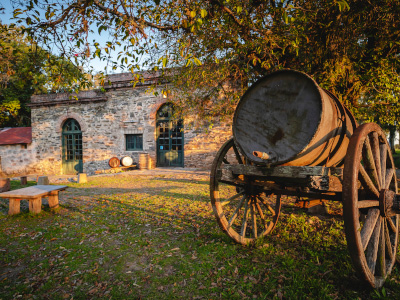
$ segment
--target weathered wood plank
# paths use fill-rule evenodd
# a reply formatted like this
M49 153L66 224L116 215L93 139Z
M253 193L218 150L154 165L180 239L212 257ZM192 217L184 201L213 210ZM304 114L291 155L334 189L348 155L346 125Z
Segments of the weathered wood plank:
M253 236L256 240L258 236L257 228L257 224L256 211L254 203L251 203L251 208L252 222Z
M395 224L394 223L391 218L387 218L387 221L393 232L397 232L398 229L397 228Z
M378 219L375 225L375 227L372 234L366 250L366 256L367 264L369 268L373 274L375 273L375 269L377 258L379 243L381 224L381 218L378 217Z
M265 230L267 227L267 226L264 214L258 202L256 202L256 207L262 221L263 227Z
M50 209L54 209L58 207L59 205L58 191L59 193L58 189L57 191L52 191L48 197L48 201Z
M12 215L19 214L20 212L20 201L19 199L15 199L11 198L10 200L9 198L9 210L8 215Z
M241 178L242 175L255 176L260 180L269 180L273 181L279 185L280 181L279 180L289 179L296 180L295 185L323 191L342 192L342 183L340 178L336 176L320 175L305 175L308 174L317 174L323 172L320 167L307 167L310 168L319 168L315 170L310 169L301 171L298 167L287 166L274 168L275 171L270 171L268 175L260 175L266 168L246 165L236 166L238 165L224 165L218 175L218 179L223 182L230 182L239 184L241 182L245 183ZM274 184L265 182L265 186L273 188ZM293 185L286 181L285 184ZM295 173L290 174L291 169ZM284 169L284 173L280 171ZM278 186L274 187L278 189Z
M227 199L220 201L221 206L223 206L229 204L230 204L231 201L236 199L241 196L244 197L246 197L246 195L242 196L243 195L245 191L241 191L243 192L238 193L231 197Z
M270 212L272 216L275 216L276 214L275 210L273 209L267 201L260 196L257 196L257 197L260 201Z
M246 231L247 225L248 214L249 212L248 201L246 201L245 204L245 206L243 218L241 230L240 234L242 238L245 238Z
M247 196L245 195L240 201L236 208L234 213L231 217L228 223L228 228L231 227L236 218L237 218L239 211L243 205L244 202Z
M42 199L40 196L29 200L29 211L32 213L37 214L41 212Z
M373 183L375 187L379 190L380 190L380 181L379 181L377 169L372 151L371 145L369 139L370 138L366 138L364 144L364 146L362 150L362 154L365 168L365 170L369 176Z
M365 250L369 242L377 221L379 217L379 209L370 209L363 227L360 232L362 245L363 245L363 249Z
M377 197L378 200L379 198L379 192L378 190L369 176L365 169L362 165L360 165L359 174L358 178L365 189L367 190Z
M251 176L262 176L275 177L298 178L305 178L308 176L321 176L330 174L330 168L323 167L319 166L285 166L267 167L248 165L224 165L223 168L230 171L234 174L241 174Z
M392 169L387 169L386 171L385 180L385 184L384 188L389 190L390 184L394 175L394 169L390 168Z
M380 154L381 168L380 173L381 171L382 185L386 184L385 183L386 179L386 173L387 155L387 148L386 143L380 145Z
M385 220L385 242L390 261L392 261L394 256L394 254L390 239L390 235L387 222Z
M47 185L36 185L38 186L33 186L20 189L6 192L0 193L0 198L11 198L32 199L36 198L47 194L52 191L59 191L64 190L68 187L67 186L61 185L57 186Z
M357 204L359 209L362 208L366 208L375 207L379 208L379 201L377 200L361 200L360 202L359 200Z
M384 221L382 221L381 224L381 232L379 241L377 258L375 274L379 276L385 277L386 273L386 258L385 251L386 253L385 244L385 230Z
M378 181L380 185L381 186L382 186L384 182L382 181L381 168L381 157L380 153L379 140L377 132L373 132L372 131L371 136L372 134L370 143L373 156L374 162L376 168L376 172L378 177Z

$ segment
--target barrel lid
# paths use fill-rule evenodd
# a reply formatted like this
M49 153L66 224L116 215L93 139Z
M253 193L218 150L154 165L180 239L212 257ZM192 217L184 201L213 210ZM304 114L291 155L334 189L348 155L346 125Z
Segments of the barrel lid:
M120 161L123 166L131 166L133 163L133 159L129 156L126 156L122 157Z
M256 163L282 164L291 160L304 150L315 135L321 120L322 104L320 88L311 77L301 72L290 70L281 70L263 77L250 87L242 97L235 111L233 122L233 133L235 141L241 151L247 158ZM253 155L254 151L266 152L269 157L267 161Z

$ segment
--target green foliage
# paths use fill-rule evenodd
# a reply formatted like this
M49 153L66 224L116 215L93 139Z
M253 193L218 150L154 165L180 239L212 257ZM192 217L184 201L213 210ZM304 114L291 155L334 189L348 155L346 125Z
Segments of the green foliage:
M183 96L177 99L184 112L199 111L200 117L213 118L217 115L230 114L243 92L249 85L268 72L284 68L296 69L311 74L322 87L330 90L363 121L373 120L391 125L399 113L398 99L399 91L400 47L400 7L396 0L370 1L357 0L289 1L196 0L192 1L181 0L173 1L100 0L90 1L74 0L62 5L58 1L38 0L28 2L25 8L16 10L17 19L28 24L26 32L35 36L36 40L48 45L58 45L62 51L78 61L91 57L110 58L110 53L116 50L115 45L121 45L114 67L121 66L133 72L143 69L155 71L160 70L167 80L173 83L173 89L184 91L182 95L191 97L185 101ZM88 33L94 28L98 28L98 32L109 35L110 39L103 45L88 40Z
M399 170L400 166L400 150L396 149L394 153L393 154L394 163L397 169L398 168Z
M79 81L83 85L88 83L81 70L64 58L56 56L38 46L27 36L23 32L23 28L0 24L0 127L30 126L30 109L26 106L30 101L31 95L36 94L70 90L79 86Z

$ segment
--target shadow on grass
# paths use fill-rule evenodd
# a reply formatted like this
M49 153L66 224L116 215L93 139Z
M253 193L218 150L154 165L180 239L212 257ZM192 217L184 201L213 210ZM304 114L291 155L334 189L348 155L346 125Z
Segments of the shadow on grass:
M161 256L159 244L173 241L180 242L182 256L172 263L175 268L184 260L190 259L193 250L204 255L184 266L190 274L192 266L198 266L205 279L215 277L231 280L230 289L246 293L246 298L240 295L234 299L252 298L255 294L260 295L260 299L279 299L279 291L284 292L283 299L329 299L342 298L353 299L358 298L367 299L371 289L357 278L350 265L350 258L345 245L339 235L332 237L328 246L318 240L318 229L310 227L309 235L303 235L300 226L291 230L286 228L284 219L280 220L277 227L270 236L265 237L263 242L268 246L258 245L247 247L234 244L219 228L210 208L207 204L210 200L203 190L198 193L192 192L177 183L186 183L185 179L167 180L175 185L160 187L125 188L71 187L62 195L60 202L67 212L60 212L56 219L63 219L63 223L71 224L67 232L73 234L65 237L65 242L69 245L73 242L79 250L81 238L72 239L80 233L80 227L74 227L74 223L80 221L78 216L74 221L70 217L75 212L83 213L82 227L87 226L87 238L102 226L110 227L105 235L98 238L97 244L90 244L95 249L104 249L100 247L106 237L112 241L119 240L128 246L129 236L134 234L136 239L146 241L154 238L153 243L147 243L138 251L150 256ZM219 293L228 289L223 286L212 285L204 279L200 279L201 284L208 285L203 291L209 291L206 298L218 298L218 294L212 295L214 288ZM298 217L305 215L305 211L285 203L284 210ZM334 215L328 219L322 218L319 226L328 233L331 223L323 221L342 218ZM133 224L134 230L121 226L126 223ZM164 235L157 235L157 227L161 227ZM54 216L46 216L47 222L52 223ZM184 242L190 250L185 252L182 246ZM391 289L399 289L394 283L390 283ZM171 255L162 262L168 265ZM121 271L121 277L131 276ZM94 260L105 255L94 255ZM39 227L45 222L37 220ZM59 247L52 246L48 249L54 248L59 252ZM63 285L62 279L55 279L60 281L59 286ZM184 281L191 281L188 275ZM55 244L62 239L57 235L61 239L51 242ZM212 283L219 284L214 278ZM183 192L174 192L178 188ZM198 181L198 185L206 183ZM66 247L65 243L58 246ZM159 291L158 296L164 295Z
M209 202L208 194L205 196L198 193L184 193L170 192L170 190L177 189L183 189L179 186L165 186L163 187L134 188L80 188L71 187L64 193L68 197L78 197L87 195L88 196L97 196L102 195L105 197L122 197L138 195L143 195L152 196L159 195L163 197L170 197L183 200L205 202Z
M209 180L201 180L187 179L183 179L165 178L158 178L156 177L153 179L150 180L157 181L167 181L174 182L187 183L203 185L209 185Z
M199 227L210 221L210 218L201 217L197 214L187 205L182 204L177 207L173 207L173 203L168 205L161 203L155 203L147 202L148 206L140 206L133 203L126 203L122 201L106 197L102 197L99 199L95 199L91 200L92 205L91 212L97 212L92 209L100 209L98 213L99 216L103 215L106 211L111 211L115 213L119 213L124 215L127 213L134 214L136 212L141 214L145 219L157 220L156 224L162 221L170 223L176 220L181 220L183 223L179 223L179 227L186 225L191 225L187 227L189 228ZM70 201L62 204L66 208L75 211L79 211L83 213L87 212L87 208L79 208ZM174 193L164 193L164 196L168 195L175 198ZM168 213L159 211L163 208L169 209ZM198 226L194 226L194 221L196 221ZM185 200L191 200L184 197L183 198Z
M213 241L217 244L222 243L234 244L219 228L215 220L210 214L206 217L198 215L194 209L184 210L186 209L179 207L175 210L169 205L169 213L162 212L156 208L161 203L156 203L154 208L136 205L135 203L125 203L105 196L97 200L99 206L103 205L105 200L108 203L106 209L113 211L118 216L118 211L122 214L127 211L133 215L140 215L142 219L157 226L161 223L171 224L170 229L178 230L182 236L191 232L198 233L196 240L198 243L206 245ZM296 244L288 243L279 238L280 233L277 228L271 236L265 238L264 242L271 244L275 252L279 247L284 251L293 248L298 248L296 255L298 259L295 264L301 264L301 260L314 260L313 255L317 255L321 258L318 264L318 269L323 269L326 274L323 278L320 274L308 274L308 280L319 282L326 280L337 280L330 283L339 289L344 287L347 289L361 287L355 291L361 292L365 289L365 285L355 278L348 278L348 264L343 265L343 260L349 262L349 257L346 246L342 244L326 247L313 243L313 237L317 233L309 232L310 240L299 238ZM266 268L276 267L282 269L282 273L291 273L290 266L286 263L290 256L290 254L277 254L273 260L267 256L261 260ZM180 197L184 200L189 201L196 195L190 194L180 194L165 192L165 187L163 195L176 198ZM247 248L243 246L240 251L249 252L250 256L247 260L253 259L252 252L255 256L259 250L255 246ZM100 217L104 214L104 210L92 212ZM301 215L304 213L296 208L292 213ZM333 269L327 271L324 267L324 262ZM181 220L180 224L173 224L177 220ZM135 190L129 189L130 193ZM334 276L329 273L334 272ZM210 228L215 230L209 231Z

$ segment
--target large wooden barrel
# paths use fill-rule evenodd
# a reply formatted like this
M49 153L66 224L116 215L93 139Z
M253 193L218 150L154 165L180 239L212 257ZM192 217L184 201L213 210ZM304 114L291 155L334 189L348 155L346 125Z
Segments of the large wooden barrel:
M234 114L233 125L233 131L234 139L240 150L249 160L257 164L285 165L298 166L339 166L342 162L346 153L349 139L357 125L353 116L338 100L335 96L319 87L317 83L309 76L301 72L290 70L282 70L270 74L260 79L248 89L239 102ZM263 159L253 151L265 153Z
M151 163L150 158L148 153L141 153L140 152L138 161L139 167L139 169L151 169Z
M120 162L122 166L131 166L133 164L133 160L132 158L128 156L125 156L121 158L120 161Z

